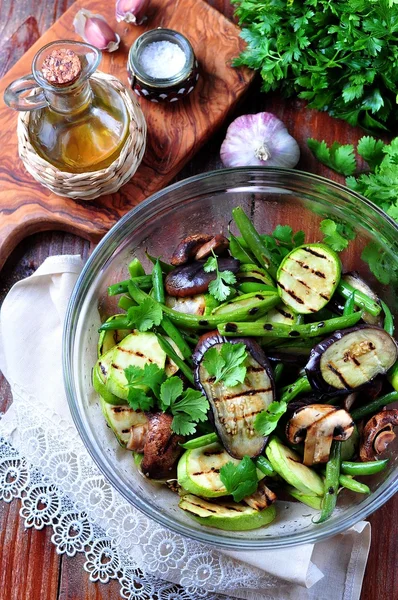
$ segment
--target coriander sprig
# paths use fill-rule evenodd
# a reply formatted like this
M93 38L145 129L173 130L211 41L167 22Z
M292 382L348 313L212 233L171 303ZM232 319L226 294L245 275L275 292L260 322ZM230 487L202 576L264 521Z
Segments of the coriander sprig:
M246 375L246 367L244 364L248 356L245 344L241 343L236 344L227 342L222 345L220 351L215 347L208 349L204 356L203 365L211 377L215 377L215 383L223 381L226 387L233 387L244 382Z
M216 279L210 282L208 289L209 293L218 301L223 302L232 295L234 291L231 286L236 282L236 277L232 271L228 270L219 271L218 260L213 251L213 256L209 257L203 267L206 272L216 272Z

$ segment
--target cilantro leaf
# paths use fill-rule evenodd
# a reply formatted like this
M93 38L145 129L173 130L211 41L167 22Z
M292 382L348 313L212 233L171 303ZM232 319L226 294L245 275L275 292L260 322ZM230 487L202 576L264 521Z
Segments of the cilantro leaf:
M203 365L211 377L215 377L215 384L222 380L227 387L233 387L244 382L246 374L246 366L243 365L248 356L245 344L241 343L234 344L227 342L222 345L219 352L216 347L211 348L205 353Z
M209 404L207 398L199 391L189 388L183 391L182 381L178 377L174 376L166 380L161 386L159 404L163 411L169 410L173 416L173 420L171 426L173 432L180 435L188 435L196 432L196 423L206 421Z
M160 406L164 412L167 410L183 392L183 384L181 378L174 376L169 378L163 382L160 388Z
M328 245L337 252L339 252L347 248L350 240L355 239L355 233L352 227L347 224L337 223L331 219L326 219L320 222L320 228L324 236L324 243Z
M380 247L376 242L369 242L361 254L361 259L369 265L370 270L373 274L382 284L387 285L394 279L397 277L397 271L396 266L390 256L384 251Z
M284 401L279 402L275 401L268 406L267 411L263 411L256 416L254 424L254 427L257 432L265 436L270 434L276 427L280 418L285 414L287 407L287 403Z
M257 490L258 482L257 471L254 463L248 456L244 456L244 458L237 464L229 462L222 466L220 470L220 478L228 493L231 494L236 502L240 502L244 498L252 494Z
M127 312L128 319L131 323L131 327L133 327L139 331L144 332L150 329L154 326L160 325L163 315L160 305L150 298L146 298L140 305L129 308Z
M351 144L346 145L342 145L337 142L334 142L331 147L328 147L325 141L320 142L310 137L307 141L308 146L316 158L325 165L337 172L345 176L352 175L356 169L356 162L354 152L354 148Z
M231 271L227 270L220 271L218 265L218 261L215 255L214 256L209 257L204 266L205 272L211 272L216 271L216 279L210 282L208 288L209 293L217 300L223 302L235 291L229 286L236 283L236 277Z
M158 397L160 392L160 387L166 376L165 371L153 363L145 364L143 368L133 365L128 366L124 371L125 376L127 380L128 390L128 396L127 400L130 406L135 410L148 410L154 406L156 400L152 397L147 395L147 389L151 390L154 396Z

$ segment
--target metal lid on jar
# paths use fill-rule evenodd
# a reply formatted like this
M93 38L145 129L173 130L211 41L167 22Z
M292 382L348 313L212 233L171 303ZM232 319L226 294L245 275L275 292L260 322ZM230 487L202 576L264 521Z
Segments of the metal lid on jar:
M171 29L160 28L144 32L133 44L129 52L128 67L129 72L143 84L151 88L160 89L166 89L186 81L191 75L197 64L193 49L188 39L180 33Z

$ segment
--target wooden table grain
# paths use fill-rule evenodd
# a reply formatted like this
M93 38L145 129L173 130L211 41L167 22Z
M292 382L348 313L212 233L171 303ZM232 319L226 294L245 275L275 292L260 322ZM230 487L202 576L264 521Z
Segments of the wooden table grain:
M80 553L73 558L58 555L50 541L51 529L25 530L19 514L20 503L15 501L9 504L0 503L0 600L112 600L119 597L119 584L114 581L106 585L90 583L88 574L83 570L84 558ZM317 164L305 147L305 139L316 132L328 141L355 142L361 132L316 111L304 111L301 103L296 100L284 102L276 95L264 95L259 92L260 86L256 81L246 99L238 109L237 114L267 110L277 113L287 124L290 132L297 138L303 150L299 168L334 178L330 171ZM0 77L4 74L40 36L72 4L74 0L0 0ZM395 497L369 518L372 525L372 545L364 579L361 600L392 600L398 597L398 497ZM14 282L33 273L47 256L59 254L79 254L86 260L92 249L89 243L73 235L54 231L31 236L18 246L7 261L0 275L0 303ZM214 137L179 175L178 179L220 167L219 149L225 129ZM11 403L11 395L6 380L0 375L0 412L5 411ZM229 0L206 0L216 8L232 19L232 10Z

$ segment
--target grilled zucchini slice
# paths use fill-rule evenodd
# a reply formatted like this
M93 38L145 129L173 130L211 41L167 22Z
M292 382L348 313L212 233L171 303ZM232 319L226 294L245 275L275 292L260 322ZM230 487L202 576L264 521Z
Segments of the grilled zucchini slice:
M98 357L100 357L106 353L122 340L128 335L130 334L132 330L104 330L100 332L98 343ZM118 318L126 316L123 314L117 314L113 315L106 320L107 323L112 321Z
M256 529L267 525L275 519L276 515L276 509L274 505L260 511L258 511L246 505L233 502L211 502L190 494L182 497L179 503L179 507L201 524L220 529L230 531L242 531Z
M283 302L299 314L310 314L321 310L330 300L339 282L341 275L341 263L337 254L330 248L323 244L307 244L292 250L284 259L280 265L277 274L277 285L280 296Z
M128 406L124 405L115 406L111 405L104 400L104 398L100 397L100 403L101 409L107 423L112 430L121 446L125 448L129 441L132 427L138 425L143 425L147 422L147 418L143 412L134 410Z
M123 404L124 402L118 397L109 391L106 384L108 379L114 351L114 347L102 356L100 356L93 369L92 379L93 386L95 390L106 402L114 405Z

